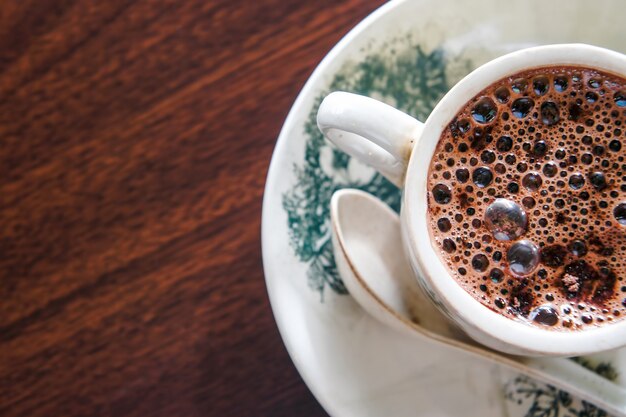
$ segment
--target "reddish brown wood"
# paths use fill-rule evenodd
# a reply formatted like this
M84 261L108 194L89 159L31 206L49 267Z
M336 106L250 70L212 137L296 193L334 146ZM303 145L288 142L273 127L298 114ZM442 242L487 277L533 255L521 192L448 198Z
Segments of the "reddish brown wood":
M296 373L276 330L264 286L259 239L262 194L267 168L279 129L299 89L320 59L351 27L383 2L379 0L321 0L313 3L294 0L167 0L153 1L7 0L0 5L0 416L311 416L324 414Z

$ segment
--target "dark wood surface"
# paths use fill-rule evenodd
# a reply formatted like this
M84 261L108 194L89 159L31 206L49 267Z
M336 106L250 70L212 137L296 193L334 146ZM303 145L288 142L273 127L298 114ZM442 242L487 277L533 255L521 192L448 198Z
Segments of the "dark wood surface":
M299 377L282 344L270 310L263 277L260 242L261 199L269 161L280 127L297 93L321 58L352 27L383 1L325 0L310 2L295 0L164 0L154 1L4 0L0 6L0 416L317 416L325 414Z

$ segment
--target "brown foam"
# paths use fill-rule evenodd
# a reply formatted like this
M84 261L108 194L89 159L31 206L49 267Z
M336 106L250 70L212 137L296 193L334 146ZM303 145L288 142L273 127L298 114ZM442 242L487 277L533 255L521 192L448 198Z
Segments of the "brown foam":
M496 82L467 103L440 138L429 169L428 198L431 235L440 255L459 284L480 302L506 316L534 323L532 317L545 318L545 310L535 310L542 306L551 306L560 314L557 324L548 328L564 330L586 328L620 320L626 316L626 284L622 283L626 272L626 227L618 222L613 213L615 207L626 200L626 108L615 104L614 94L626 91L626 80L613 75L581 67L547 67L524 72ZM509 271L506 254L513 242L497 241L483 223L484 210L498 197L506 198L524 207L528 218L528 231L518 239L530 240L541 249L542 261L532 275L517 278ZM445 184L451 191L451 200L445 204L438 204L430 191L438 184ZM489 177L472 175L480 167L487 167L493 175L490 184L480 189L474 181ZM530 98L534 104L528 115L520 119L513 116L511 108L522 112L527 106ZM554 81L563 76L570 80L564 92L556 91ZM480 104L485 125L476 121L471 112L476 103ZM507 87L510 97L506 103L499 103L494 92L502 93L502 87ZM516 93L511 88L520 79L527 80L527 91ZM490 97L497 107L497 116L491 120L491 114L484 111L491 104L483 98ZM442 218L447 218L451 224L449 231L441 232L436 223ZM480 253L487 256L490 263L483 273L484 262L471 263ZM512 149L506 152L506 141L496 146L501 135L512 138ZM451 239L457 248L450 252L443 250L444 239ZM623 143L624 149L610 150L609 144L616 139ZM536 78L538 91L547 83L548 91L539 95L532 86ZM558 169L554 175L543 167L551 163ZM495 267L505 274L491 278L490 272ZM522 180L529 173L537 174L532 182ZM469 170L469 178L463 173L457 177L456 170ZM546 154L542 155L540 140L547 145ZM586 247L585 255L578 241L582 241ZM606 186L602 181L597 172L603 173ZM517 99L525 99L513 106Z

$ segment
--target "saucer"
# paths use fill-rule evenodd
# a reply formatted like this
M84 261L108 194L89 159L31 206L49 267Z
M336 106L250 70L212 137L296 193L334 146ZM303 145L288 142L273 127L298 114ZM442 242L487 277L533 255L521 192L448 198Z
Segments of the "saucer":
M418 342L376 322L352 300L336 272L330 238L329 201L334 190L347 187L356 188L372 193L397 210L400 203L400 191L382 177L332 147L319 133L314 119L321 98L331 90L353 91L382 100L422 120L452 85L478 65L510 51L539 44L581 42L626 52L622 26L626 13L619 0L591 2L566 0L513 2L486 1L418 0L390 2L369 16L339 42L316 69L297 98L279 136L268 175L263 206L262 243L267 289L280 333L298 371L319 402L333 417L356 416L602 416L604 412L563 392L456 351L426 342ZM626 368L621 361L599 357L577 359L604 376L623 381Z

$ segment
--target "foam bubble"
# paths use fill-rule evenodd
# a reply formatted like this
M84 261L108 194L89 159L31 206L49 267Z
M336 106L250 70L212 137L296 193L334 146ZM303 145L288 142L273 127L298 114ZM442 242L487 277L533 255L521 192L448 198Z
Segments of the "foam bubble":
M542 103L540 109L542 122L547 126L551 126L555 124L560 120L559 109L557 104L551 101L547 101Z
M475 169L472 173L472 178L475 185L481 188L487 187L493 179L493 174L488 167L480 167Z
M521 236L526 232L528 225L528 220L525 211L516 203L510 200L502 198L498 198L485 210L484 219L484 223L495 238L501 241L508 241L513 240Z
M530 315L530 319L534 321L543 325L549 326L553 326L557 324L559 320L559 313L551 306L547 305L538 307L531 311Z
M511 107L511 111L513 115L519 119L522 119L529 115L533 109L534 105L534 101L529 98L518 98L512 103Z
M614 216L617 221L622 225L626 225L626 203L620 203L614 208L613 213Z
M438 184L432 189L432 194L435 201L439 204L445 204L449 203L452 197L452 194L450 189L447 185L443 184Z
M471 115L475 121L481 124L485 124L489 123L494 120L497 114L497 106L491 98L487 97L481 97L473 107L471 111Z
M530 172L523 177L522 183L526 189L527 188L530 191L537 191L541 186L543 182L541 175L535 172Z
M539 250L535 244L528 240L522 240L517 242L510 247L507 253L507 260L509 263L509 268L514 275L519 276L525 276L531 274L538 266L540 257L539 254Z

